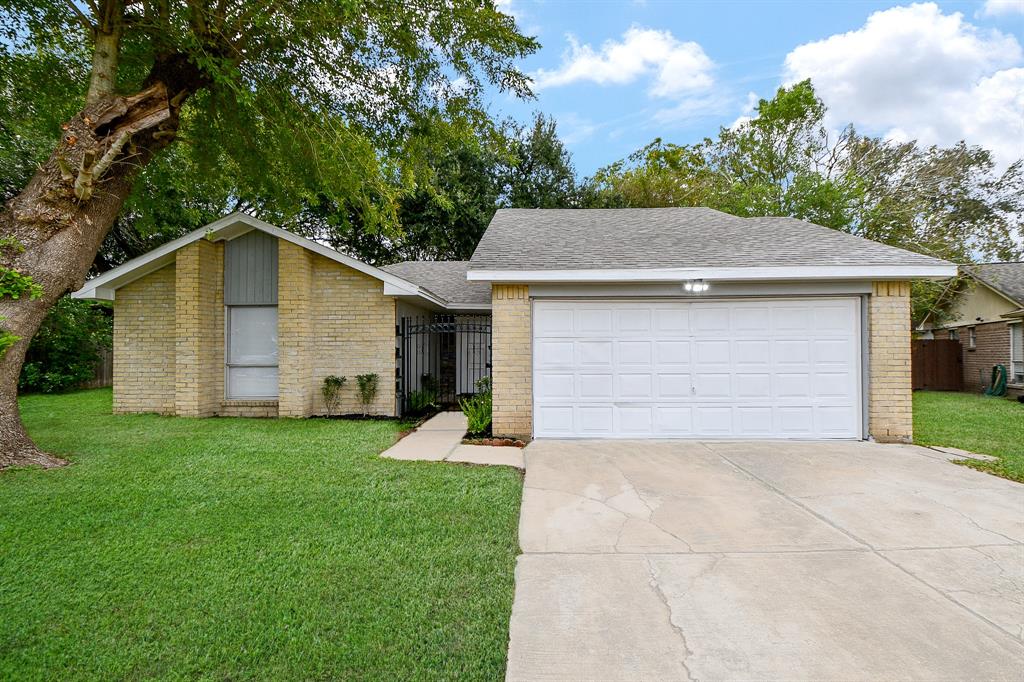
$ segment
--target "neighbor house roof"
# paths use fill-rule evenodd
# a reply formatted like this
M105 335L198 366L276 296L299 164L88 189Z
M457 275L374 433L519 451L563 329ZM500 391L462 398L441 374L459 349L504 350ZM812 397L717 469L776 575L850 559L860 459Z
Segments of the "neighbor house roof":
M491 288L489 283L466 280L469 261L407 261L383 267L385 271L432 291L445 299L451 307L480 308L490 308L491 300Z
M616 280L655 281L685 278L746 279L808 279L948 277L957 273L953 263L882 244L794 218L742 218L707 208L656 208L644 209L498 209L470 262L469 279L493 281L611 281Z
M998 262L966 266L962 268L964 272L1012 301L1019 306L1024 307L1024 262Z
M436 306L446 307L446 301L434 292L389 272L376 268L328 247L277 227L244 213L233 213L129 261L86 282L82 288L72 294L72 298L113 300L117 289L173 262L177 251L187 245L204 238L213 241L229 240L256 229L298 245L383 282L385 295L416 298Z

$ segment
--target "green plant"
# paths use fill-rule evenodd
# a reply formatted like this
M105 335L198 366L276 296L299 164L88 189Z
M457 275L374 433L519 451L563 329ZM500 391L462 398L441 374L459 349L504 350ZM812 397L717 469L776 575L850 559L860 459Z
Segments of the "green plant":
M43 290L39 284L35 283L32 277L14 269L0 266L0 297L8 297L14 299L18 299L23 295L28 294L30 300L36 300L42 296Z
M15 335L6 329L0 328L0 358L3 358L9 348L19 341L21 337ZM0 322L7 318L0 317Z
M324 378L322 385L321 390L328 416L332 415L340 403L341 392L346 382L346 377L341 376L330 375Z
M49 312L29 344L19 380L19 391L24 392L37 392L52 393L72 389L93 378L102 353L112 345L112 320L108 306L88 301L78 301L66 296L59 299Z
M410 392L408 397L409 405L409 409L412 414L421 414L434 409L438 409L437 400L438 396L436 392L425 389L421 389Z
M461 409L467 418L468 433L475 436L489 434L492 420L492 393L490 377L484 377L476 382L478 393L469 398L460 400L459 404Z
M375 373L369 373L356 376L360 401L363 406L363 414L366 415L377 394L378 386L378 375Z

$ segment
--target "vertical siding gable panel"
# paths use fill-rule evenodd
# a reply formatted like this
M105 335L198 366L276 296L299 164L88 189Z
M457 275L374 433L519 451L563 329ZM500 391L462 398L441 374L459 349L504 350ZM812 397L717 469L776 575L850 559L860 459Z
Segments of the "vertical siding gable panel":
M225 305L277 305L278 265L278 239L259 230L253 230L226 243L225 248Z

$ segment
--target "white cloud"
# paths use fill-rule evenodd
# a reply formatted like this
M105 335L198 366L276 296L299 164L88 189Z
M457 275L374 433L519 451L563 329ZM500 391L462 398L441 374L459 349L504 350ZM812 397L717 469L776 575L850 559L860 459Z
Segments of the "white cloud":
M829 109L833 122L841 125L848 122L895 139L917 139L926 144L951 144L961 139L992 149L1002 165L1021 157L1024 134L1024 69L1018 68L1023 52L1015 37L997 31L980 29L965 21L961 13L944 14L934 3L926 3L888 9L871 14L863 28L796 47L785 59L785 74L788 84L809 77Z
M592 136L601 126L595 123L589 119L581 116L574 112L561 114L556 116L558 127L559 138L566 144L572 145L586 140Z
M623 34L621 41L610 40L603 43L598 51L587 44L580 44L574 36L567 36L570 46L558 68L553 70L540 69L533 74L537 89L553 88L578 82L587 81L602 85L622 85L631 83L642 77L652 78L648 90L650 96L673 98L709 89L714 82L712 74L714 64L698 43L679 41L668 31L632 27Z
M981 11L981 16L1000 16L1014 14L1024 14L1024 0L986 0Z

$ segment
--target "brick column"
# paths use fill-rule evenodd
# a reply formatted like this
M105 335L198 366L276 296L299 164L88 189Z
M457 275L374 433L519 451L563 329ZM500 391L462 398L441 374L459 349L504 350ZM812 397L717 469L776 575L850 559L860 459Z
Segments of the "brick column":
M869 404L869 432L877 440L883 442L910 442L912 438L912 416L910 282L874 282L869 303L869 353L870 373Z
M176 254L175 275L175 413L180 416L205 417L217 413L224 394L223 379L224 350L223 335L223 246L201 239L180 249Z
M313 268L312 255L308 250L285 240L278 240L278 349L279 383L278 415L282 417L304 417L312 415L314 392L318 388L314 385L312 367L313 362L312 277Z
M492 359L493 405L492 430L495 435L522 437L532 437L532 340L531 305L528 286L522 285L493 284L492 289Z

